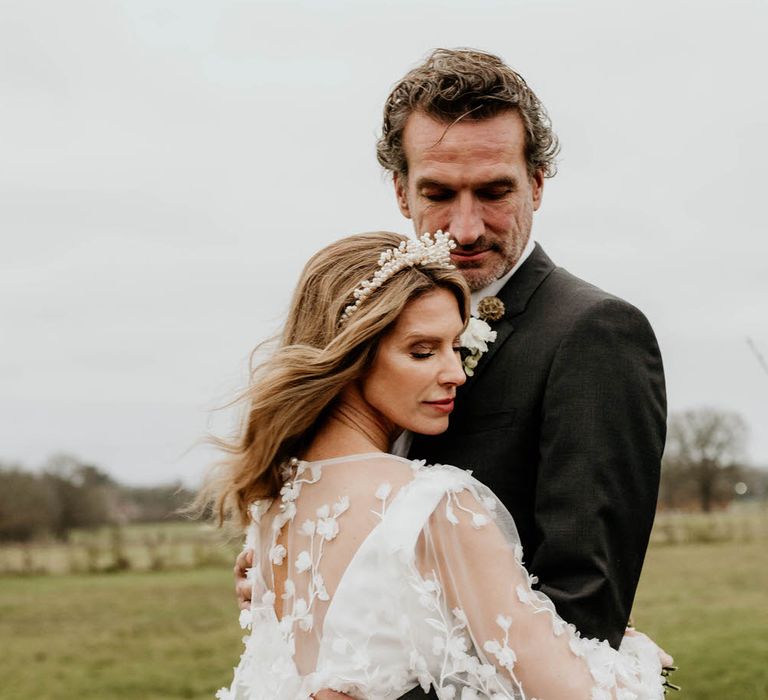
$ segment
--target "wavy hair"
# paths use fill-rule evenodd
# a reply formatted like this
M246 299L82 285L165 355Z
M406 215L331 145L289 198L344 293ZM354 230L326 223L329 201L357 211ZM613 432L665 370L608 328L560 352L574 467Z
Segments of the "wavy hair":
M523 122L526 134L525 153L529 177L540 171L547 177L556 175L556 157L559 150L559 142L553 131L549 117L543 105L521 76L493 54L471 49L435 49L423 63L410 71L394 87L385 103L381 136L377 143L377 159L385 169L407 178L408 165L403 145L403 134L408 117L415 111L420 111L448 126L462 119L477 120L487 119L509 110L516 110Z
M409 302L436 288L448 289L456 297L462 319L466 322L469 314L469 290L461 274L454 269L431 265L408 267L396 273L360 305L357 311L342 324L340 319L345 307L354 301L353 292L363 279L370 279L378 268L379 255L386 250L397 247L407 237L394 233L376 232L346 237L322 249L307 262L293 296L286 322L274 353L251 372L251 384L241 397L247 404L246 416L239 435L231 441L213 439L227 455L209 474L194 504L199 511L211 506L219 524L229 522L247 524L248 506L256 499L276 496L283 484L282 467L291 457L301 455L344 387L365 375L375 356L380 338L390 329Z

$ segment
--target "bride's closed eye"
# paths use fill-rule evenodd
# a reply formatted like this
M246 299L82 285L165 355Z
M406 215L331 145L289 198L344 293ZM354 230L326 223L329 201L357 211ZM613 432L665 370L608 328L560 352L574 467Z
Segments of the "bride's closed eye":
M425 359L431 357L435 354L434 351L414 351L416 350L410 352L411 357L415 359ZM451 350L455 353L463 354L467 349L460 345L454 345Z
M418 342L411 344L409 348L409 353L412 358L417 360L430 358L435 354L437 346L434 342L428 342L422 339Z

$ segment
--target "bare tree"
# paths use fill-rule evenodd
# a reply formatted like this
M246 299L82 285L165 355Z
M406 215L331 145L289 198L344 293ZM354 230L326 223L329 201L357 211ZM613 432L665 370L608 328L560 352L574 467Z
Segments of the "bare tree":
M766 375L768 375L768 362L758 348L751 338L747 338L747 343L749 347L756 359L760 367L762 368Z
M710 408L702 408L674 414L670 417L665 464L669 477L669 483L687 484L697 495L702 511L709 512L715 501L726 494L732 494L732 485L737 479L739 464L743 458L748 430L745 421L738 413L721 411Z

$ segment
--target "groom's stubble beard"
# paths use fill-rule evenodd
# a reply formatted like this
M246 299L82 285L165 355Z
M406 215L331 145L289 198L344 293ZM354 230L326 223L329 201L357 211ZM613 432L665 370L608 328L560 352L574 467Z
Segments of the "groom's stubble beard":
M506 225L502 228L489 228L490 221L485 222L485 231L470 245L458 246L458 251L489 250L493 253L486 261L456 261L457 267L464 277L472 291L479 291L505 275L519 261L531 235L533 221L534 205L533 196L529 195L523 197L517 206L506 216Z
M492 252L488 260L475 262L471 261L455 261L456 268L461 272L472 291L481 290L506 274L517 263L521 256L530 235L530 230L523 240L516 236L509 236L502 238L490 236L483 234L470 246L459 246L457 250L467 252L479 250L488 250Z

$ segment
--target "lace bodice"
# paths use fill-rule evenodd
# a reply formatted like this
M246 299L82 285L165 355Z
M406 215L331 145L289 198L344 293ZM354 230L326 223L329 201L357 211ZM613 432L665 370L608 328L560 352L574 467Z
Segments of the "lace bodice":
M305 700L324 687L369 700L395 700L419 683L425 690L433 684L440 699L647 700L663 698L661 670L655 645L643 636L625 638L619 652L604 642L583 638L558 616L548 598L531 587L536 582L523 567L523 553L511 516L491 491L458 467L430 466L377 452L318 462L293 462L279 499L253 504L245 545L254 549L254 566L249 573L253 586L252 609L241 613L241 625L249 631L231 688L218 691L219 700Z

